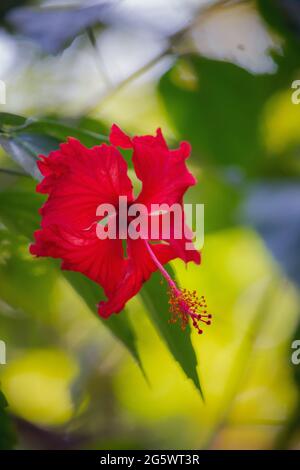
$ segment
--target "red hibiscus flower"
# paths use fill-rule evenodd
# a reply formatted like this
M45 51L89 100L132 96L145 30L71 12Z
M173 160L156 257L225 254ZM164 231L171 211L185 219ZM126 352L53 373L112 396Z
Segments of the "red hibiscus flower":
M174 236L174 226L170 227L170 237L164 241L163 234L159 232L158 240L151 240L150 235L139 239L125 239L126 249L122 237L100 239L97 235L97 226L99 222L105 222L105 218L97 216L97 208L102 204L109 204L116 208L117 215L120 196L126 197L129 205L136 203L149 208L148 218L150 222L156 217L151 213L150 204L182 204L184 194L188 188L197 182L187 168L185 161L190 153L190 145L184 141L176 151L169 149L159 129L156 136L144 136L131 138L121 131L117 126L113 124L110 136L110 145L105 144L89 149L73 138L69 138L68 142L60 145L60 149L40 158L38 165L44 179L37 185L37 191L50 195L40 211L42 218L41 229L35 232L35 243L30 246L30 252L37 256L44 256L62 259L62 269L80 272L99 284L104 290L107 300L99 303L98 308L99 315L105 318L122 310L129 299L136 295L154 271L159 270L167 281L170 297L171 321L181 320L183 329L190 318L200 334L199 322L210 324L210 317L205 310L205 302L203 298L198 298L195 292L179 289L162 265L173 259L180 258L186 263L190 261L200 264L200 254L195 248L186 249L187 242L191 243L191 235L185 230L181 240ZM137 178L142 182L142 189L137 198L134 197L132 184L127 174L127 165L117 147L134 150L132 159ZM132 219L128 218L126 226Z

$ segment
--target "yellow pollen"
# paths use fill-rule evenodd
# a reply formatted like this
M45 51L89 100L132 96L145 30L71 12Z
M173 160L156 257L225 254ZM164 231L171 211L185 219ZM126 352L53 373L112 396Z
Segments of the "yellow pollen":
M179 320L181 324L181 329L185 330L188 324L190 317L193 325L199 334L203 334L203 330L199 327L199 322L210 326L212 315L207 313L207 305L204 296L198 297L196 291L191 291L187 289L177 289L169 288L169 301L171 317L169 321L171 323L175 323Z

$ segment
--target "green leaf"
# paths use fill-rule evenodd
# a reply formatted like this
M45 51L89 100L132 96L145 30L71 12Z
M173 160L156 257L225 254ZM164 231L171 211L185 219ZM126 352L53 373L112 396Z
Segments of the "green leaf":
M204 217L205 221L205 234L231 227L237 224L237 214L241 198L244 192L243 180L239 181L239 175L230 174L226 175L225 172L218 172L211 168L205 168L205 172L201 172L199 179L198 184L190 188L185 198L185 203L190 204L200 203L204 205L205 211ZM233 181L235 176L238 181Z
M0 390L0 450L9 450L13 448L16 442L15 434L13 428L11 421L9 417L6 412L7 402L2 392Z
M35 230L39 227L40 219L38 211L45 199L39 194L35 192L35 185L32 180L19 182L16 186L0 191L0 217L2 221L12 232L23 235L27 238L31 239Z
M259 143L257 133L257 121L258 111L261 106L261 97L255 99L256 93L262 94L262 90L258 88L255 77L248 72L232 64L220 62L194 56L189 58L188 65L191 71L196 77L197 83L194 90L179 85L175 80L180 80L181 68L181 62L163 78L160 85L160 89L170 116L174 122L180 134L192 142L193 149L209 164L233 165L239 163L243 154L243 163L248 166L253 165L253 161L257 159ZM246 97L251 95L251 101Z
M23 116L10 113L0 112L0 132L10 134L14 133L19 134L26 132L41 134L55 138L61 141L66 140L67 137L71 136L80 139L84 145L96 145L104 141L108 141L108 137L98 132L104 130L103 124L96 120L88 118L68 119L57 119L54 117L45 117L41 118L33 117L28 118Z
M5 315L1 317L1 329L3 326L3 322L8 321L7 326L14 317L14 326L11 325L13 336L5 337L5 330L1 331L1 335L5 340L10 342L14 336L19 347L29 343L30 337L36 345L36 335L41 321L46 328L52 313L52 307L51 302L44 302L53 291L59 274L56 268L45 259L41 259L35 262L30 256L25 253L28 251L28 240L23 236L16 235L14 231L6 228L0 228L0 250L1 254L0 271L0 299L5 302L2 305L7 305L11 309L18 313L13 317ZM53 340L52 334L47 331L46 337L43 343ZM38 343L41 338L41 334L38 334Z
M17 163L29 174L36 179L40 179L41 176L37 167L36 162L39 154L43 154L47 155L49 152L58 148L60 143L66 141L68 137L73 137L78 139L85 145L89 147L99 145L109 139L105 136L89 129L90 121L86 121L86 127L84 127L84 121L81 127L76 127L77 121L59 121L53 118L25 118L21 116L9 113L0 113L0 144L3 148L13 159ZM99 122L99 131L104 127ZM96 130L96 122L93 120L93 125Z
M179 324L174 324L170 325L168 321L168 314L169 308L167 291L166 286L161 285L160 281L161 279L160 273L154 273L151 278L143 287L140 294L147 308L149 316L162 338L165 342L174 358L180 365L185 374L190 378L203 398L203 394L197 372L197 360L195 352L192 345L190 335L191 331L189 325L183 333ZM174 280L175 275L171 267L168 267L168 271Z
M36 179L40 179L40 174L38 168L36 164L37 160L36 154L26 142L24 142L17 137L14 138L10 137L5 137L0 135L0 145L2 146L6 153L10 155L13 160L25 170L25 172L32 176Z
M140 367L144 375L145 375L140 357L137 349L136 336L133 330L127 315L123 312L117 315L113 315L109 318L105 320L99 317L103 324L108 327L115 336L124 343ZM64 271L64 276L82 298L94 314L97 314L97 305L102 298L103 300L103 293L100 287L96 284L83 276L79 273L68 271Z
M161 80L159 88L169 114L181 138L188 139L192 144L195 157L201 158L201 164L222 168L237 167L247 174L252 175L263 174L267 165L275 165L267 160L261 130L262 113L267 100L278 90L291 86L291 74L298 64L298 59L292 49L287 48L282 57L273 55L278 67L276 74L260 75L254 75L243 69L233 64L192 55L178 62Z
M24 125L26 121L26 118L22 116L10 113L1 112L0 115L0 126L1 130L5 129L6 128L8 129L12 127L16 127Z
M58 139L60 142L64 141L69 137L73 137L79 139L81 143L87 146L91 146L98 145L108 140L108 137L100 133L103 127L101 123L99 123L99 131L88 129L89 121L86 121L86 128L82 123L79 128L77 124L81 122L76 120L60 121L54 118L28 118L22 125L9 129L12 131L19 133L27 133L42 134L42 135Z

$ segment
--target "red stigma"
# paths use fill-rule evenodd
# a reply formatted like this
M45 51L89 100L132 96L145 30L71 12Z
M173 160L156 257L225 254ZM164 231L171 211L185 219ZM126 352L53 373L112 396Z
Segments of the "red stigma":
M195 329L197 330L198 334L202 334L203 331L198 324L203 323L210 326L212 315L207 313L207 307L204 296L198 297L197 292L185 289L179 290L180 289L169 288L169 301L171 317L169 321L171 323L177 323L178 319L181 323L181 329L185 330L188 324L190 318Z

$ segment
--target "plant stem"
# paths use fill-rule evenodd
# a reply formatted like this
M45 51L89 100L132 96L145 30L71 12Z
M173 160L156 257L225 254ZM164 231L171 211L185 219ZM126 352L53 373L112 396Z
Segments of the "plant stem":
M0 168L0 173L3 173L7 174L11 176L18 176L29 177L31 176L27 174L20 171L6 168Z
M92 105L87 105L85 112L87 114L94 112L99 106L104 104L108 100L115 96L115 95L129 84L141 76L159 62L163 58L172 52L172 48L169 46L141 67L136 70L123 80L115 86L110 88L99 96L99 98L94 98Z
M86 30L87 35L91 44L96 60L96 65L99 72L107 87L107 88L111 88L112 84L108 73L106 69L104 60L97 44L97 40L95 36L94 31L92 27L88 27Z

